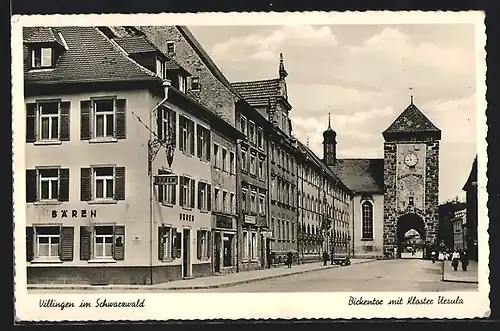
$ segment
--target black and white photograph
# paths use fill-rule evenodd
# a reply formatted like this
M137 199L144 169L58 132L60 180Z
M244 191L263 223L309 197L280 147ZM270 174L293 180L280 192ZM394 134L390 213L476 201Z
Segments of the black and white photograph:
M486 317L489 309L489 262L486 175L485 31L482 12L409 12L317 13L176 14L136 15L16 16L12 20L15 264L16 311L20 319L46 321L69 320L136 320L269 318Z

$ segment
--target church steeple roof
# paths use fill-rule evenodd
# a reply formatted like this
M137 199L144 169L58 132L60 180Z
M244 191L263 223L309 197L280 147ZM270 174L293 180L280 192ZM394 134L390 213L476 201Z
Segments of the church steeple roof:
M402 134L408 135L415 134L428 134L432 135L438 139L442 138L441 137L441 130L436 127L413 103L413 97L411 97L411 103L396 119L383 133L383 135L386 139L391 136Z
M328 126L327 130L323 132L323 136L325 140L325 142L332 140L335 140L336 136L336 132L331 128L331 123L330 112L328 115Z

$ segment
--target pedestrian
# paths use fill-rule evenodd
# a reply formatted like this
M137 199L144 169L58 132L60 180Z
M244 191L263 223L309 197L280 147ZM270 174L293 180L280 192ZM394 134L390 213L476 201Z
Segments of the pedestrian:
M452 264L454 271L457 271L459 262L461 257L459 252L456 249L451 256Z
M291 268L293 258L293 254L291 250L289 250L287 254L287 258L286 263L287 261L288 268Z
M325 250L323 253L323 265L326 266L329 259L329 255L327 251Z
M267 268L270 269L272 264L272 261L273 257L271 253L271 251L268 247L267 252Z
M441 250L438 255L438 260L442 262L443 262L445 257L444 258L444 254Z
M461 255L462 271L467 271L467 269L469 262L469 261L466 250L465 252L464 250Z
M436 259L436 252L434 251L431 252L431 257L432 263L435 263Z

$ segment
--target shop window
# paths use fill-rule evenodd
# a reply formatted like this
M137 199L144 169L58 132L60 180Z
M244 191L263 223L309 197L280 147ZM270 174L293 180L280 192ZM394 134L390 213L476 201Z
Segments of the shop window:
M46 262L69 261L73 261L74 235L74 227L49 226L42 226L26 227L26 260L36 262Z
M124 260L125 244L125 226L103 225L90 227L84 226L80 226L80 260L87 260L103 261L107 260Z
M167 225L163 225L158 228L158 257L160 261L166 260L170 260L175 258L175 247L173 247L173 239L172 237L173 231L171 227Z
M257 234L254 232L252 232L251 235L251 245L250 249L251 253L251 260L257 260L258 256L257 238Z
M179 142L179 149L187 154L194 155L195 143L194 122L186 117L182 116L179 116L179 129L180 133Z
M249 256L249 248L250 244L249 235L248 231L243 231L243 260L248 260Z
M234 235L225 233L222 238L223 242L223 267L229 267L233 266L233 250L234 252L233 244L234 246L233 241Z
M69 112L70 108L70 102L62 102L59 100L48 100L44 101L39 101L35 103L30 103L26 104L26 142L51 142L68 141L70 138Z
M197 258L200 260L206 260L210 258L209 254L210 240L211 239L210 232L206 230L198 230L197 233Z

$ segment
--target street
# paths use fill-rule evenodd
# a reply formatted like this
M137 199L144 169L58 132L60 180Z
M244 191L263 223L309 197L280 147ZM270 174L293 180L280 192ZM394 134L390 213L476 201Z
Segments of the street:
M398 259L396 260L384 260L355 264L345 267L338 267L269 279L250 282L238 285L219 288L187 290L173 290L177 293L182 292L188 293L255 292L321 292L364 291L427 291L431 292L438 291L477 291L479 285L467 283L441 282L441 263L432 263L426 260L414 259ZM90 293L86 290L71 289L56 290L61 293ZM54 290L44 289L29 290L30 293L54 293ZM162 292L167 290L159 288L150 288L147 292ZM114 289L95 290L104 292L115 291ZM199 278L199 282L203 282L204 278ZM132 289L128 291L140 291L137 289Z
M439 263L432 264L429 260L406 259L399 259L395 260L384 260L319 271L243 284L225 288L202 290L196 290L196 292L210 292L214 293L221 292L329 292L354 291L477 291L477 284L449 283L441 281L441 271Z

